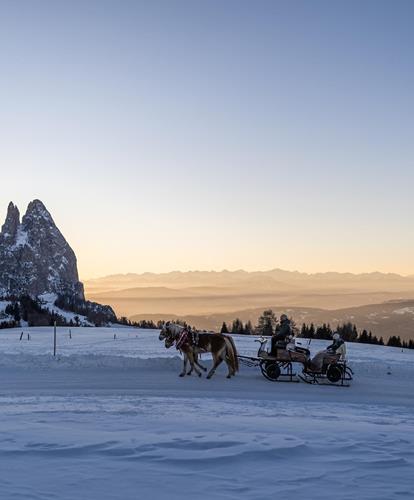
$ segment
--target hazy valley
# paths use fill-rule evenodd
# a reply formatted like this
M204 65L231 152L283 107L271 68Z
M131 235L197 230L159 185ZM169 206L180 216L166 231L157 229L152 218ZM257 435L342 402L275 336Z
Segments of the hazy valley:
M267 272L226 271L218 272L176 272L161 274L152 273L117 275L86 281L85 289L88 299L111 305L119 316L126 316L133 320L178 318L185 319L199 328L218 330L223 321L232 321L236 316L244 321L251 320L254 324L262 309L270 307L278 312L287 310L297 322L329 323L333 325L347 321L355 322L360 328L366 328L381 336L400 335L405 338L413 338L414 324L414 276L405 277L395 274L370 273L366 274L332 273L306 274L275 269Z

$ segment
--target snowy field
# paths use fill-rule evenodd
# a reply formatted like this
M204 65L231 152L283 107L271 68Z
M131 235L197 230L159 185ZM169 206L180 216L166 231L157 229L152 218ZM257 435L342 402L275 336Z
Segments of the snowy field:
M67 328L58 329L57 356L53 358L53 328L33 328L21 330L0 330L0 499L116 500L197 498L226 499L359 499L389 500L414 497L414 351L355 344L348 344L349 360L355 372L355 379L350 388L312 386L302 383L274 383L266 381L256 368L242 368L237 378L226 380L224 367L210 380L194 377L178 378L181 363L175 350L166 351L158 339L158 332L130 329L71 328L72 339ZM239 353L254 355L258 344L250 337L235 337ZM319 350L325 342L315 340L311 345L312 352ZM203 355L203 362L208 365L208 355Z

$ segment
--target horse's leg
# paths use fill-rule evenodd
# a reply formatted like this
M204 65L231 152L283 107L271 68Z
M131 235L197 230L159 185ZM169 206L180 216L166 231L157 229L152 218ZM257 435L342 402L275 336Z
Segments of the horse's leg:
M194 357L194 361L197 366L205 372L207 371L207 368L205 367L198 361L199 357L199 353L195 353Z
M225 349L224 354L224 360L226 363L228 369L228 373L227 378L231 378L231 377L236 375L236 373L231 361L231 360L227 352L227 349Z
M197 361L195 361L195 364L201 369L205 372L207 371L207 368L201 364Z
M213 366L209 372L207 376L207 379L209 379L212 377L216 370L223 360L219 354L214 352L212 352L213 360L214 361Z
M190 355L188 354L187 356L189 360L190 364L190 369L187 373L187 375L191 375L193 371L194 367L194 363L191 362Z
M228 368L229 372L229 375L231 371L231 376L234 375L233 371L230 367L230 360L228 356L229 355L226 355L224 360Z
M224 361L226 362L228 369L228 373L227 378L230 378L235 375L235 371L232 366L229 357L226 355L225 354Z
M224 361L225 361L226 364L228 369L228 373L226 377L227 378L231 378L234 374L235 376L235 372L230 361L230 359L227 353L227 346L225 343L220 350L217 353L218 362L216 367Z
M200 378L202 374L201 373L196 366L195 359L195 355L193 351L191 349L188 353L188 356L191 367L191 371L192 373L193 369Z
M183 353L183 369L181 373L178 375L181 377L185 376L187 367L188 357L186 353L184 351Z
M227 378L231 378L235 373L231 364L230 359L227 352L227 345L225 344L219 352L220 362L225 361L226 364L228 369L228 373L226 377Z

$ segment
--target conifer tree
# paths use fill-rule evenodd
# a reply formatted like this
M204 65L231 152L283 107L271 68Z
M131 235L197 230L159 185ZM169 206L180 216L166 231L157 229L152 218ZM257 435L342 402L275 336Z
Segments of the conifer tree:
M398 336L391 336L388 341L387 344L387 346L392 347L402 347L402 345L401 338Z
M305 323L303 323L301 328L300 337L304 338L308 338L309 333L309 329Z
M360 335L358 339L358 342L361 343L369 343L369 339L368 332L364 329Z
M237 318L233 321L232 326L232 328L231 333L236 334L243 334L244 332L243 324L239 318Z
M308 338L311 339L315 338L315 327L313 323L312 322L308 330Z
M245 325L244 332L247 335L253 335L254 333L253 325L249 319Z
M264 311L258 320L258 324L256 328L256 333L259 335L270 336L274 333L277 323L277 319L275 313L270 309Z
M226 322L223 322L220 333L224 334L228 334L229 332Z

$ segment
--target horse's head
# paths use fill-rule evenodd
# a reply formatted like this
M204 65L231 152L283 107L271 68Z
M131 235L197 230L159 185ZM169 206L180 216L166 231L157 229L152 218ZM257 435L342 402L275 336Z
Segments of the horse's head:
M169 336L170 328L170 323L169 321L165 323L161 330L159 335L159 339L160 341L164 340Z
M165 340L165 346L167 349L173 346L175 342L185 328L175 323L167 322L162 329L159 336L159 340Z
M166 349L167 349L171 348L174 344L176 339L175 338L173 335L171 335L165 338L165 345Z

